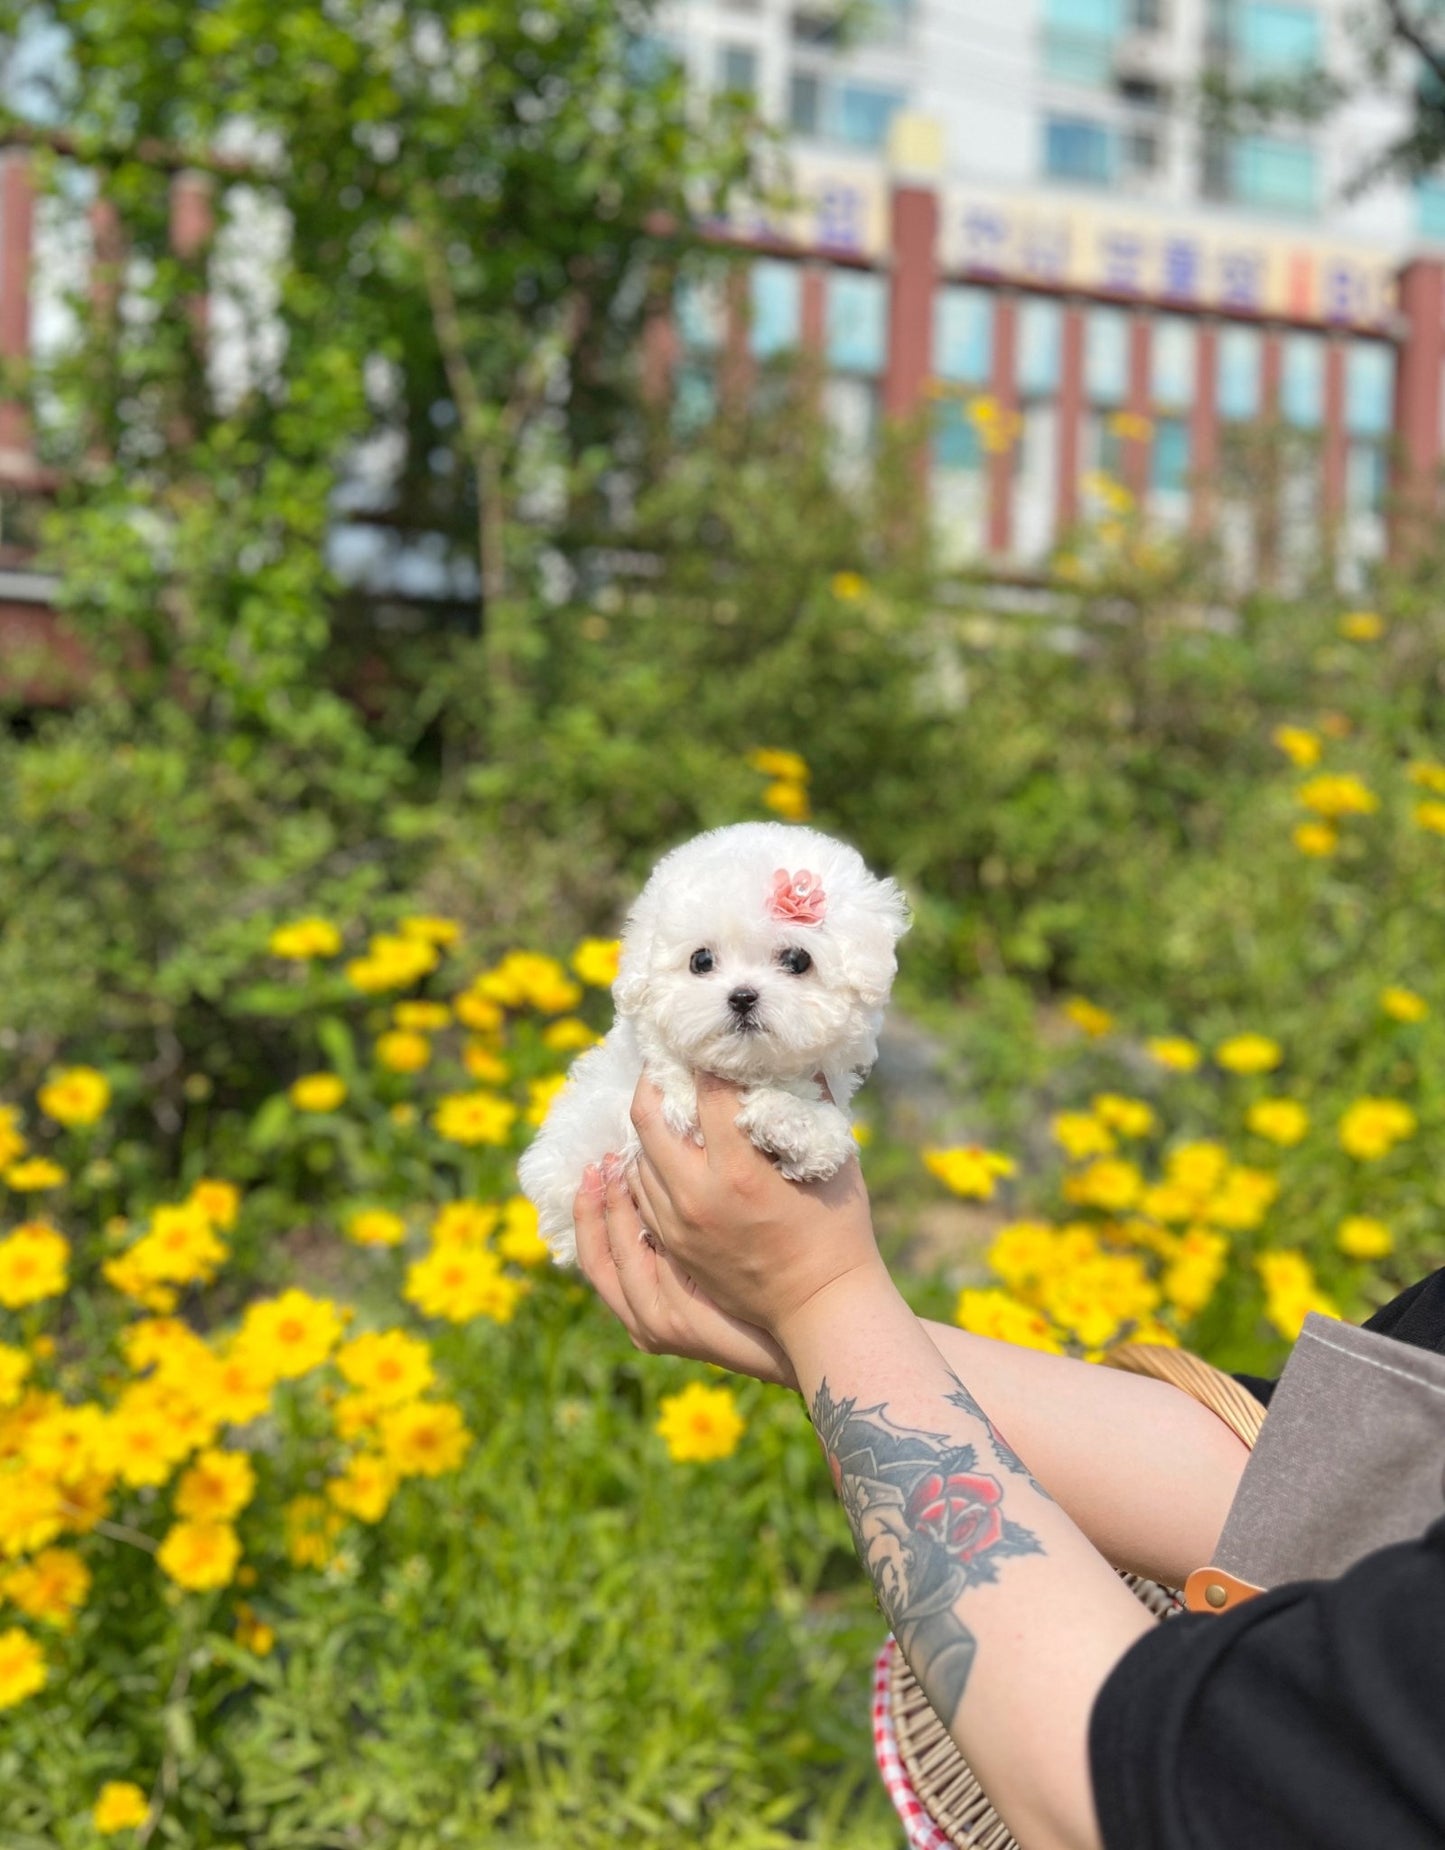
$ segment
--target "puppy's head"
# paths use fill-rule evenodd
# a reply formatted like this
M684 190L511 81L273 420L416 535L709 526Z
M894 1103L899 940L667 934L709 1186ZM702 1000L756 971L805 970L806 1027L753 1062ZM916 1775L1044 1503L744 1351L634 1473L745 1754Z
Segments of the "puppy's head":
M627 921L614 999L620 1014L644 1021L669 1053L688 1066L744 1083L853 1061L852 1047L869 1042L896 970L895 944L909 924L906 905L894 882L873 877L854 849L810 829L760 822L712 831L676 849L659 863Z

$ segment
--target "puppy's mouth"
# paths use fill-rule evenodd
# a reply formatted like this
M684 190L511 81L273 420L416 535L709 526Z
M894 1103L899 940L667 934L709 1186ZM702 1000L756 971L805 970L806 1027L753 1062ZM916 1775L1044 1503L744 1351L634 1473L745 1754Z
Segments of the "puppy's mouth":
M734 1036L748 1037L763 1032L763 1024L755 1013L749 1012L744 1014L733 1014L729 1024L729 1030Z

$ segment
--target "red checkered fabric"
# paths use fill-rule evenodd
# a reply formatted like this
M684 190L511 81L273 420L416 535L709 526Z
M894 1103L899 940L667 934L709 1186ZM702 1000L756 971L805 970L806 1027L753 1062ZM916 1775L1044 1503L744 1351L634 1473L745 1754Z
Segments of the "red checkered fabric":
M912 1785L899 1752L891 1711L889 1696L891 1671L897 1644L890 1634L875 1662L873 1686L872 1720L875 1754L885 1786L903 1825L909 1850L956 1850L953 1840L939 1828Z

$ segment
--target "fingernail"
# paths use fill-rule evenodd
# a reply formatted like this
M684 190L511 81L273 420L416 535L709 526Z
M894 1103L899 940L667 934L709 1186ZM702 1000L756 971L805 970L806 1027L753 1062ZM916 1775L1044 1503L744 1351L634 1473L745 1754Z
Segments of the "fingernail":
M582 1179L582 1186L588 1192L593 1193L600 1192L603 1186L601 1172L597 1164L589 1164L584 1169Z

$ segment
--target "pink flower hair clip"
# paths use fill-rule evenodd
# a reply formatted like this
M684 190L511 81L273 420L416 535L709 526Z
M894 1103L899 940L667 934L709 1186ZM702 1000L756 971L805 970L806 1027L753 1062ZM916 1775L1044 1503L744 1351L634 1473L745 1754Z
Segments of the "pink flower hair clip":
M806 870L791 873L785 870L777 870L774 875L768 910L771 917L778 921L814 925L823 922L826 911L826 896L819 876Z

